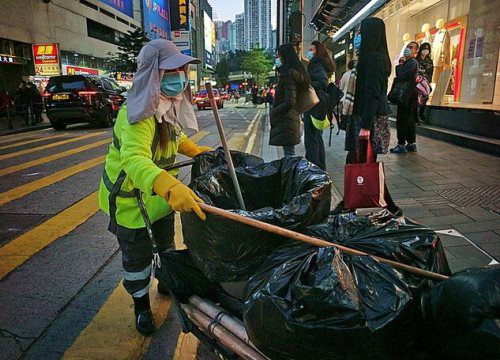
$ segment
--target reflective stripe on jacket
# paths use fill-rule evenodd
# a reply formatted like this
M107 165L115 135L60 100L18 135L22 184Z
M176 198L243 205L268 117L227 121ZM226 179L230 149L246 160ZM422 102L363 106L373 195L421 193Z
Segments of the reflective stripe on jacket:
M170 125L170 140L163 152L158 145L159 139L158 124L154 116L130 125L127 120L127 108L125 103L119 111L113 131L113 140L110 146L99 188L99 206L105 212L119 225L132 229L145 228L144 224L133 189L139 189L143 194L143 199L149 216L152 223L166 216L173 211L164 198L153 193L153 183L164 167L174 164L179 146L187 137L181 132L176 130L174 126ZM169 171L172 176L177 176L178 170Z

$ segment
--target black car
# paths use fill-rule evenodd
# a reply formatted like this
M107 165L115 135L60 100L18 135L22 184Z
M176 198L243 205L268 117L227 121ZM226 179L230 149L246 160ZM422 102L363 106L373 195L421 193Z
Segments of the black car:
M83 122L87 122L99 127L108 127L113 125L113 120L116 116L120 106L125 101L124 89L117 84L115 80L107 77L92 75L66 75L64 76L56 76L50 78L44 93L46 113L54 129L59 130L63 130L69 124Z

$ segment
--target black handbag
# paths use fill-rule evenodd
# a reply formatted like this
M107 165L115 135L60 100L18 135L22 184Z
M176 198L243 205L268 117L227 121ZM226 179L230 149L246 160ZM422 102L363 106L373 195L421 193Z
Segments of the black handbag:
M412 93L415 88L414 84L406 80L395 78L392 84L391 90L387 96L387 99L392 103L396 105L407 105L411 99Z

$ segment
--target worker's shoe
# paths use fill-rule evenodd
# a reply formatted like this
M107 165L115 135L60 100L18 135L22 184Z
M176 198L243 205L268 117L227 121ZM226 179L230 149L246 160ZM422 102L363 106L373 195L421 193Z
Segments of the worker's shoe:
M136 328L138 332L145 336L150 336L155 332L156 328L154 318L150 308L149 293L140 298L133 298L134 302L134 306L135 320Z

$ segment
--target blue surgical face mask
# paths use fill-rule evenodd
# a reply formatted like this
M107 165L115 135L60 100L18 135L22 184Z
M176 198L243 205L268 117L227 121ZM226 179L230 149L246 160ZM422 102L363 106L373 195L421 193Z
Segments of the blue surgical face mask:
M314 58L314 54L311 50L307 51L306 56L306 57L309 61L312 60L313 56Z
M172 72L165 73L161 81L160 89L164 95L168 96L173 97L178 95L185 90L187 86L187 82L186 75L184 71L178 71Z
M276 58L275 61L275 65L276 67L280 67L282 66L282 62L280 58Z
M412 54L412 50L409 48L405 48L404 52L404 56L407 57L411 56Z
M361 34L356 34L353 40L353 45L355 50L359 50L361 45Z

